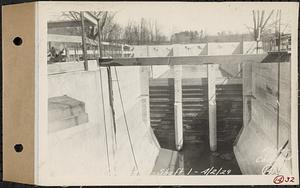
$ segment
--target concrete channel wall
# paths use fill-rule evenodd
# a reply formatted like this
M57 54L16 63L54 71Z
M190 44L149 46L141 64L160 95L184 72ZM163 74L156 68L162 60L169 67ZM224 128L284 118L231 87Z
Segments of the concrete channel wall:
M214 42L194 44L182 44L160 45L137 45L133 46L133 51L134 57L155 57L178 56L188 56L211 55L220 55L243 54L256 54L256 41L245 41L243 42Z
M146 80L142 78L142 67L135 66L133 67L112 67L112 75L114 96L114 100L116 113L117 135L123 135L121 136L117 136L117 154L116 169L118 169L117 175L122 175L131 173L136 174L145 175L150 174L155 163L156 157L158 156L160 148L152 130L150 124L150 119L147 120L147 109L149 113L149 105L143 105L149 101L149 95L145 94L145 90L149 90L149 80L148 82L149 72L147 74ZM124 115L123 108L124 107L125 114Z
M63 64L53 64L51 70L55 70L52 74L48 74L48 98L56 97L65 95L85 103L85 111L88 115L88 122L66 129L53 133L48 134L48 152L46 163L42 167L48 174L43 181L50 182L65 183L76 180L80 184L82 180L94 182L98 177L110 175L121 175L150 174L154 166L160 148L156 139L153 135L150 125L143 117L146 96L142 96L141 84L138 78L140 77L140 67L132 67L129 69L117 68L119 82L118 84L114 68L112 68L113 92L116 115L116 133L114 135L112 115L109 100L108 77L106 68L101 68L101 77L99 69L94 66L92 70L86 71L80 70L58 73L57 70L64 70ZM118 85L119 83L125 113L124 117ZM82 177L79 179L74 179L74 177ZM95 62L89 62L89 64L95 64ZM101 100L103 95L104 104ZM101 90L101 79L103 85ZM135 166L134 158L137 164ZM77 65L72 65L74 66L81 67Z
M291 96L290 89L291 85L290 78L290 63L257 63L253 64L243 64L243 81L244 121L244 126L234 148L234 150L238 163L243 174L266 174L268 170L274 173L287 174L291 173L291 162L290 158L291 152L290 141L291 125L290 120L291 102L290 104Z

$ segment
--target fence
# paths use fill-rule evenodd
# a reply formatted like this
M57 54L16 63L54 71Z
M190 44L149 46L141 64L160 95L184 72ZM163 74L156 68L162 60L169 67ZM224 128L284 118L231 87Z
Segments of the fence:
M48 59L47 60L48 64L60 62L70 62L83 61L82 39L81 36L57 35L52 34L48 34L48 47L47 51L48 55ZM101 45L102 54L103 58L131 57L132 55L131 47L129 45L123 44L106 42L102 42ZM87 60L94 60L100 57L98 43L97 41L86 38L87 50Z

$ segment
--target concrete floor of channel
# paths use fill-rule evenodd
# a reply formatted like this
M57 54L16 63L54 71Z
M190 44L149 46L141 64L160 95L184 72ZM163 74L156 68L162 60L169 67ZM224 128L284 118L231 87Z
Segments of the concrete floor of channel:
M232 144L220 143L216 152L210 151L209 142L199 142L195 143L184 143L182 150L177 153L177 158L173 169L171 170L172 172L166 170L164 171L161 170L161 175L240 175L242 174L236 160L235 156L234 156ZM174 143L167 139L163 141L160 139L161 148L167 148L170 152L170 149L174 151Z

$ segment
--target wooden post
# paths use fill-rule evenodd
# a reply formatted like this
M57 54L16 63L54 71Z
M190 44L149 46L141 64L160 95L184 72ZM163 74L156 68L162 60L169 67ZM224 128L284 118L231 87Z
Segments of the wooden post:
M109 94L109 100L110 108L112 123L113 128L112 129L112 141L110 145L110 146L112 150L112 156L109 156L110 160L112 161L110 165L111 165L110 173L111 175L115 175L116 171L115 166L115 161L116 159L115 154L117 146L116 137L116 122L114 104L114 98L113 89L112 76L111 67L109 66L105 69L107 69L108 90ZM98 34L98 46L99 58L100 60L103 56L102 50L101 35L101 31L100 20L97 20ZM101 74L101 65L99 68L100 76Z
M208 86L208 99L209 119L209 142L211 151L216 151L217 149L217 134L216 115L216 70L218 65L214 64L208 64L207 66Z
M84 21L84 12L81 11L80 13L81 21L82 37L82 49L83 53L84 65L84 69L87 70L88 70L87 54L86 38L85 26Z
M66 58L66 62L70 61L69 50L70 49L66 48L66 44L64 42L63 45L65 52Z
M177 65L179 66L173 66L174 68L174 94L175 98L174 109L175 130L175 144L176 148L178 151L182 149L183 143L183 130L182 111L182 65Z
M111 115L113 127L112 132L113 130L112 137L112 142L111 147L113 152L113 156L111 158L112 162L113 161L111 165L112 166L111 173L114 174L115 174L116 169L115 168L115 162L116 158L115 154L117 146L116 133L116 120L115 116L114 99L113 89L112 76L111 67L107 67L108 85L109 98L110 108ZM101 67L99 67L100 70L98 71L101 71Z
M278 31L279 35L278 36L278 51L281 51L281 10L277 10L280 12L278 13L279 15Z
M244 54L244 42L243 35L241 40L240 47L240 54Z
M96 50L94 46L92 46L93 50L93 56L95 60L96 58Z
M106 47L103 43L103 47L102 56L103 54L102 58L103 57L105 56L106 57L108 56L106 55L107 56L104 55L107 54L106 49Z
M98 21L98 25L97 23L98 29L98 49L100 58L104 57L103 56L101 42L101 31L102 33L101 28L101 24L99 19Z
M77 51L78 47L77 46L78 44L76 42L76 45L74 49L74 51L75 63L77 60Z
M125 45L121 44L121 57L125 57L124 54L124 46Z

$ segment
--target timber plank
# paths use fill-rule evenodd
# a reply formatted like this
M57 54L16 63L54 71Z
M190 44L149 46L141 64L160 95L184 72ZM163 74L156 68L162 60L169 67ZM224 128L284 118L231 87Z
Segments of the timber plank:
M107 58L103 58L99 60L101 66L138 66L159 65L189 65L214 64L222 64L231 63L231 64L244 62L247 63L260 62L268 55L266 54L257 54L251 55L253 54L243 55L235 54L233 55L209 55L195 56L191 56L157 57L151 57L129 58L117 58L113 59Z

